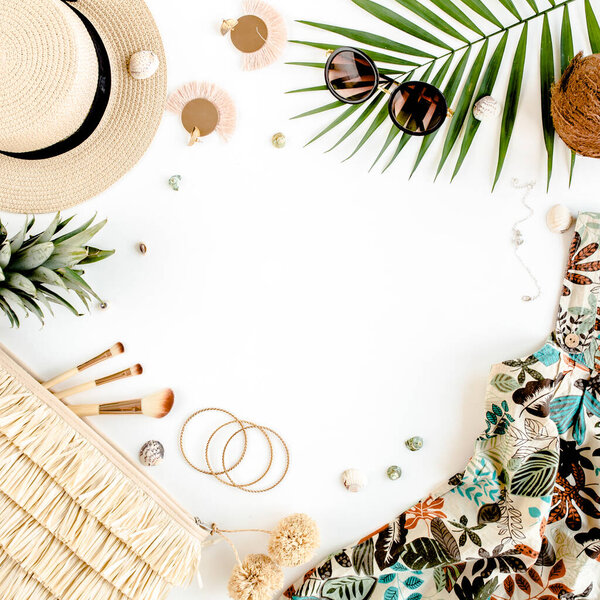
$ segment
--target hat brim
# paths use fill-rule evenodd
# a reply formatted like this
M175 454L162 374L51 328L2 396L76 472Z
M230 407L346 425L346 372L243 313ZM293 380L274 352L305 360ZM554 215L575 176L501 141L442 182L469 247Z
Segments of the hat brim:
M164 111L167 87L166 61L161 37L151 13L143 0L79 0L75 7L90 20L102 38L110 59L112 83L110 98L106 111L96 130L78 147L64 154L49 159L29 160L0 155L0 210L17 213L47 213L71 207L97 195L112 185L136 164L148 148L155 135ZM131 55L139 50L152 50L159 58L158 71L146 80L135 80L128 72L128 61Z

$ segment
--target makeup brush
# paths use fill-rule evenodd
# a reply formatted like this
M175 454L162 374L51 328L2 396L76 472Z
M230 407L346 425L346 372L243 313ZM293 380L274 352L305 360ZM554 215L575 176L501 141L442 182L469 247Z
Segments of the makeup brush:
M166 389L159 392L140 399L135 399L118 402L101 404L75 405L70 405L70 407L76 415L81 417L86 416L106 415L141 414L154 418L163 418L169 413L173 406L174 402L174 395L172 389Z
M47 381L42 384L45 388L49 389L69 379L79 373L95 365L124 352L124 345L119 341L110 348L93 358Z
M63 399L90 389L125 378L142 374L143 370L141 364L137 364L132 367L105 377L78 385L55 393L56 398Z

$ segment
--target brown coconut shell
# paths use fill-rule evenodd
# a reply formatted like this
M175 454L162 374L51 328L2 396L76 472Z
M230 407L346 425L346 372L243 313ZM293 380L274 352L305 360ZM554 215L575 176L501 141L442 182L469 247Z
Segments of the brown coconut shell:
M584 57L581 51L571 62L565 70L560 79L552 88L551 107L552 118L556 131L569 148L578 154L589 157L600 158L600 53Z

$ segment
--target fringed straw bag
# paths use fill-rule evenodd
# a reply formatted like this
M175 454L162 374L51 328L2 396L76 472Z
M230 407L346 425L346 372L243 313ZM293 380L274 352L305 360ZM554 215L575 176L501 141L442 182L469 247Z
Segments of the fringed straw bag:
M0 348L0 600L162 600L172 588L189 584L198 572L202 545L208 534L194 523L194 519L126 457L89 425L77 417Z

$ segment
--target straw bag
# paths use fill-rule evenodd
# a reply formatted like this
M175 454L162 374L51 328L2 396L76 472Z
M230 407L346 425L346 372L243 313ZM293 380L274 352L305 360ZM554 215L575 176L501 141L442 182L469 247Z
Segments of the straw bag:
M0 348L0 600L162 600L175 587L189 584L199 570L202 541L208 536L182 508L127 458L89 425L77 417Z

